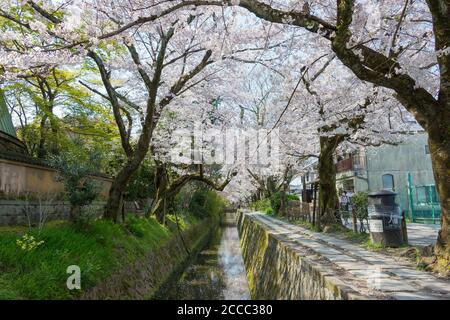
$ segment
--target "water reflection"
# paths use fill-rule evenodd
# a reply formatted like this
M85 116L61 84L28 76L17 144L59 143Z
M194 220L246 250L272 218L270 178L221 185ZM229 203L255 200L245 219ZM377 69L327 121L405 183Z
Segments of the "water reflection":
M248 284L246 279L245 270L241 253L237 228L229 223L219 230L206 249L201 252L195 262L187 269L179 280L169 291L165 293L164 299L192 299L196 300L209 299L215 299L219 300L228 299L250 299Z
M237 228L228 226L223 229L222 240L219 249L219 264L224 274L224 284L223 295L226 300L230 299L235 300L242 299L250 299L248 285L243 261L240 246L239 238Z

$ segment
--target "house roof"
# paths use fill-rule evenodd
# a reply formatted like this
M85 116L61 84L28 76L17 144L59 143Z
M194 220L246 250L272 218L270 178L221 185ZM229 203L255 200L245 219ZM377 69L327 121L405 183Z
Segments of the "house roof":
M6 104L5 96L3 90L0 89L0 132L6 133L10 136L17 138L15 130L13 125L11 116L8 111Z

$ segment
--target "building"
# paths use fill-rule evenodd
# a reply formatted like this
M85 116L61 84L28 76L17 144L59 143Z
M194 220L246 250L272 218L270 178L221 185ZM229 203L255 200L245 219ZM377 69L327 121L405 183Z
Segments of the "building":
M313 197L314 185L316 182L318 177L317 170L318 159L314 157L310 157L305 163L301 170L301 173L294 177L289 186L291 193L298 194L303 202L308 202L308 203L312 202Z
M4 91L0 90L0 153L13 155L14 154L20 156L29 156L25 144L17 138L14 126L13 125L12 120L7 108L4 95Z
M0 200L17 198L27 194L64 193L64 185L56 178L57 174L57 170L41 159L34 158L30 156L24 143L17 138L14 126L6 105L3 91L0 88ZM100 196L104 198L108 196L111 183L111 178L105 175L99 174L93 174L94 178L102 184Z
M337 189L350 192L367 191L373 191L384 189L395 191L398 195L397 199L402 210L406 211L413 220L426 220L437 223L439 222L440 210L438 195L436 190L426 132L423 131L410 135L400 145L384 145L377 147L363 147L357 152L343 156L336 164L337 176Z

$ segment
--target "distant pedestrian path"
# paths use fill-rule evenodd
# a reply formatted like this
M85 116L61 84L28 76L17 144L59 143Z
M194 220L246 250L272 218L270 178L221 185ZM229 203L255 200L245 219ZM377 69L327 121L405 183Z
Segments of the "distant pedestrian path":
M427 224L411 223L407 223L408 237L408 244L415 246L426 246L435 244L438 234L439 228L440 230L440 225L434 224ZM343 223L348 229L352 229L353 225L351 221L346 222L348 223ZM366 232L368 232L368 228L366 224ZM358 223L358 231L359 229L359 221Z
M343 239L338 239L330 235L312 231L297 225L293 225L259 212L249 212L248 215L262 223L268 231L277 234L283 235L288 243L295 243L299 252L313 254L327 261L329 273L339 274L339 280L352 289L374 299L450 299L450 281L439 278L430 273L413 268L408 262L401 258L370 251ZM413 241L428 241L430 229L436 231L432 226L412 224L411 232Z

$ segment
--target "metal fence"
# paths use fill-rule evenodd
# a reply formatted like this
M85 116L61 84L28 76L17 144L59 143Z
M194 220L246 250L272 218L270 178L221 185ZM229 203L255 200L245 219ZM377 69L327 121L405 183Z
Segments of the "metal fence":
M411 182L411 178L408 174L408 186L407 186L409 206L409 210L408 214L411 221L421 223L430 223L439 224L441 219L441 209L439 201L439 196L437 192L435 184L421 185L413 185Z

